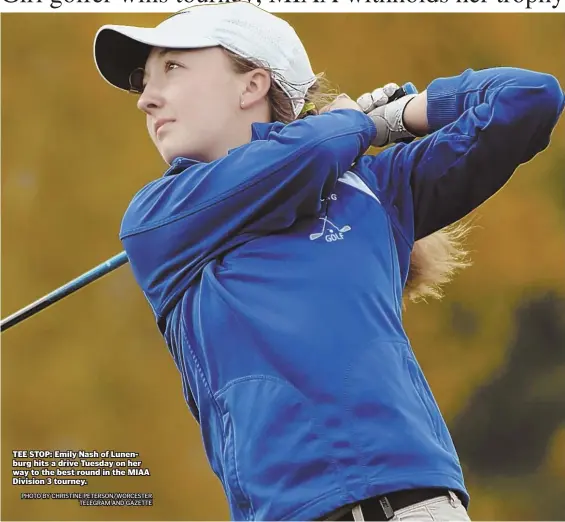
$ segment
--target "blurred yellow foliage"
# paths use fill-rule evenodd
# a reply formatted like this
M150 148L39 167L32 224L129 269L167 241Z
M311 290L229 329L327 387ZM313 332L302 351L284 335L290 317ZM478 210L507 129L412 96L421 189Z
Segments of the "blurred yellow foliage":
M229 516L218 480L208 467L197 426L183 401L180 378L154 323L152 314L126 266L2 335L2 519L19 520L218 520ZM109 86L98 75L91 56L94 33L103 24L156 25L161 15L121 14L2 15L2 313L4 317L122 250L117 235L123 213L135 191L166 169L145 133L143 115L136 110L134 98ZM413 345L448 422L461 413L472 395L504 365L515 330L515 308L530 295L551 290L565 296L564 195L565 123L561 120L548 150L520 169L505 188L474 213L478 224L469 241L475 263L451 284L443 301L408 306L405 320ZM456 75L466 69L507 65L553 73L565 86L565 25L563 15L349 14L329 15L295 14L286 16L303 39L316 71L323 71L343 91L354 97L385 83L413 81L422 90L435 77ZM80 508L76 501L21 501L21 491L61 491L55 487L11 487L11 450L41 448L137 451L152 477L94 477L87 491L148 491L155 495L153 508ZM547 520L565 506L565 433L562 428L556 432L545 463L534 475L499 478L466 474L472 496L471 517L495 520L524 516ZM553 375L549 390L535 389L545 398L561 385L562 372ZM491 423L505 423L503 411Z

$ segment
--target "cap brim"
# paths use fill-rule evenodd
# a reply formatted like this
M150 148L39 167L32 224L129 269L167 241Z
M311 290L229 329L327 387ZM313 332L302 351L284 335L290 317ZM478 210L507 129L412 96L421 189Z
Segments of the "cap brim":
M183 34L181 38L177 35L167 34L157 28L148 28L112 25L105 25L98 30L94 42L94 59L98 70L104 79L113 86L125 90L130 90L129 80L131 72L140 67L144 67L152 47L179 49L195 49L220 45L212 39L198 35Z

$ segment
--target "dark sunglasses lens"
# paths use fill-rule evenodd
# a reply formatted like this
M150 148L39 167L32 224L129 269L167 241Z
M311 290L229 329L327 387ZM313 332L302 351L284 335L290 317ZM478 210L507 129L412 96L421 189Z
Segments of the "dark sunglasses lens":
M142 68L138 68L131 72L129 76L130 92L134 93L139 94L143 93L144 86L143 85L144 71Z

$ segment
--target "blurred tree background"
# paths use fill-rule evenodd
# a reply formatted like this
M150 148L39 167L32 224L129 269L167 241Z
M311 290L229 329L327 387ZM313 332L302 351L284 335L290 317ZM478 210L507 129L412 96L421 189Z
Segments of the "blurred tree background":
M180 378L154 323L152 314L127 265L2 335L2 520L218 520L229 516L218 480L207 467L198 427L183 401ZM520 168L508 186L474 213L477 225L468 242L475 262L448 287L445 300L408 306L405 319L408 332L458 446L472 498L470 516L477 520L553 520L565 518L565 123L562 118L548 150ZM135 192L166 169L146 134L143 115L135 108L136 98L109 86L98 75L92 57L93 36L102 24L157 25L164 16L135 14L3 14L2 25L2 311L3 318L122 250L117 235L123 213ZM343 91L355 97L384 83L412 81L422 90L434 78L492 66L514 66L552 73L565 85L565 15L433 14L295 14L286 16L303 39L316 71L323 71ZM154 493L155 505L150 508L81 508L76 501L19 500L21 491L79 491L80 487L11 486L11 465L13 449L109 449L139 452L152 477L93 477L87 491L145 491Z

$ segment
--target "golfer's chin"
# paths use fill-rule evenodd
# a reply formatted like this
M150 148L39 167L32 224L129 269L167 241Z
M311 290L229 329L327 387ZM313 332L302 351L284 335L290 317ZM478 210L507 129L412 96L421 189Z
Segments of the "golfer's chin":
M200 161L204 161L204 155L202 155L200 149L196 145L192 146L187 146L186 142L182 145L173 143L172 140L168 141L165 139L158 143L158 150L163 158L169 165L177 158L181 157Z

